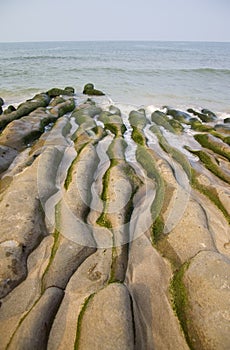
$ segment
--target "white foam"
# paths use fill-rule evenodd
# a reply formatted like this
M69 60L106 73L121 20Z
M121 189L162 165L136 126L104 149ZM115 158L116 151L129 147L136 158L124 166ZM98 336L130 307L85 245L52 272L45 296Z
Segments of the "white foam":
M218 112L217 115L220 120L223 120L227 118L230 118L230 113L227 113L223 112L225 113Z

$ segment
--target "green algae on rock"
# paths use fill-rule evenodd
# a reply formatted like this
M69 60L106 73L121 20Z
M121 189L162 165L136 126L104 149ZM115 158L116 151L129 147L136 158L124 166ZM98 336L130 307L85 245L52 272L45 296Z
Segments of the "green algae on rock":
M85 85L83 90L83 94L84 94L92 96L101 96L105 95L102 91L95 89L93 84L91 83L89 83Z
M229 300L230 248L229 166L228 123L222 124L213 112L206 110L185 112L167 107L166 111L117 107L91 84L85 89L95 95L86 99L72 87L50 89L19 105L16 110L8 107L0 118L0 225L1 229L0 250L2 270L0 276L1 307L0 320L1 347L11 349L80 349L140 349L221 350L230 348Z

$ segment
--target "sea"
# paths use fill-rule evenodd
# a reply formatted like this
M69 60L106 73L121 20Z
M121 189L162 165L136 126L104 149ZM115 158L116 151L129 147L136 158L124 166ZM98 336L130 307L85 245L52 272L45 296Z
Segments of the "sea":
M102 90L114 104L134 106L136 108L148 106L152 106L157 109L166 106L183 110L190 108L200 109L205 108L212 110L222 118L230 116L230 42L177 42L155 41L120 41L56 42L36 42L0 43L0 95L5 101L6 105L20 103L40 92L46 91L53 87L63 88L67 86L73 86L77 93L82 93L85 83L93 83L97 89Z

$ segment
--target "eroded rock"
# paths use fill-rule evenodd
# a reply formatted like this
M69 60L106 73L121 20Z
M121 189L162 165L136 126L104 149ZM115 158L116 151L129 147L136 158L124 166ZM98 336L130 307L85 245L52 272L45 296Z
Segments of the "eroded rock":
M108 100L96 97L104 94L88 83L83 91L96 96L84 102L82 95L75 94L72 87L50 89L21 104L15 111L9 107L0 119L1 134L0 139L0 246L1 340L0 349L109 349L173 349L229 349L229 279L230 233L229 192L229 145L227 124L220 124L213 112L188 110L198 118L191 118L191 114L167 107L165 113L143 108L131 111L129 115Z
M213 252L200 252L197 256L193 258L184 274L183 281L186 289L187 297L185 313L187 322L188 334L195 349L216 350L223 349L227 350L230 346L230 340L228 335L230 331L230 281L230 265L229 260L217 253Z

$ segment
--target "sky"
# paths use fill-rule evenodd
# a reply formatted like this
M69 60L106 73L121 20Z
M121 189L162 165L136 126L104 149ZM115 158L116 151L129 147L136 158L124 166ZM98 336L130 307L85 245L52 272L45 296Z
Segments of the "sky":
M95 0L1 0L0 38L0 42L47 41L122 40L151 40L182 41L230 41L230 0Z

